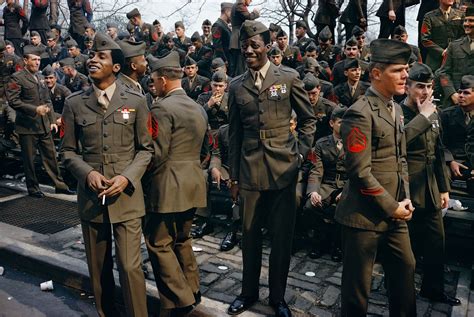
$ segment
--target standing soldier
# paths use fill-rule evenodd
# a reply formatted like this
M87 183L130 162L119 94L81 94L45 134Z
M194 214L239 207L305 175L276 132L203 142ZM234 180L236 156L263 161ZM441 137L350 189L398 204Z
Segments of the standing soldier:
M141 14L137 8L136 8L126 14L126 16L129 20L133 30L131 35L135 40L137 42L143 41L146 45L146 51L158 41L158 35L155 28L151 24L147 23L142 20Z
M270 304L273 308L277 317L292 316L284 298L290 261L296 213L296 188L299 166L312 145L315 128L315 119L302 83L296 72L274 66L267 58L271 40L269 30L262 23L248 20L243 23L240 34L241 46L248 68L245 73L231 81L229 91L229 146L231 190L235 202L240 192L240 205L243 218L242 232L243 277L241 294L232 302L227 311L231 315L237 315L246 310L258 300L262 252L262 228L268 219L273 232L269 276ZM290 130L290 122L292 110L296 112L298 120L298 138Z
M459 96L457 92L461 83L461 78L465 75L470 75L474 74L474 45L472 44L474 40L474 6L471 6L466 9L463 26L464 28L465 36L450 43L447 49L442 67L435 73L438 76L444 99L443 105L447 106L457 104Z
M370 70L372 81L365 97L361 98L346 111L342 122L341 131L346 157L346 169L349 179L344 187L341 198L337 206L335 219L342 224L343 266L341 316L348 317L366 316L371 286L373 266L378 250L385 250L382 258L388 289L391 316L416 316L416 306L414 280L415 260L411 249L407 223L414 209L409 198L408 173L406 159L406 144L403 129L403 118L400 106L393 102L393 95L404 94L411 48L408 44L388 39L378 39L371 43L372 56Z
M394 28L400 25L405 27L405 8L406 10L405 0L383 0L376 14L380 20L380 29L378 38L390 38L393 34Z
M81 45L80 49L84 49L84 34L86 25L91 22L93 17L93 12L89 0L67 0L69 10L70 14L70 20L69 33L75 41Z
M333 35L334 33L336 24L336 20L340 14L339 9L340 11L340 6L343 2L340 0L319 0L318 4L318 8L315 15L314 20L317 30L317 35L327 26Z
M410 197L416 210L409 224L412 248L416 254L423 256L423 277L420 295L431 300L453 305L461 305L459 300L444 293L444 274L445 236L441 209L448 207L449 195L449 178L446 172L442 141L440 119L435 106L432 102L433 84L433 73L427 65L416 63L410 70L407 82L407 97L401 105L403 111L407 144L407 158L410 183Z
M245 62L242 56L240 49L240 43L239 39L240 29L244 21L249 20L254 20L258 18L260 14L258 9L254 8L252 12L249 12L247 8L253 0L237 0L233 5L231 13L231 18L232 32L231 36L230 49L231 59L229 64L230 70L230 75L234 77L241 74L245 71Z
M72 92L66 87L57 83L57 77L56 73L50 65L48 65L43 69L42 74L44 77L44 81L49 91L54 113L56 114L56 118L60 118L63 111L65 100ZM60 125L62 123L56 119L56 124Z
M41 192L35 171L34 161L38 150L41 156L45 170L54 183L57 193L73 194L62 180L56 158L56 152L51 132L58 129L53 116L51 101L48 90L40 81L37 75L39 68L41 53L38 48L31 46L24 47L24 59L25 67L22 71L17 72L12 75L7 87L6 94L9 104L16 112L15 129L19 136L23 165L25 173L27 189L30 196L38 198L42 198L46 196Z
M14 44L16 54L19 56L22 56L22 39L26 32L28 28L28 19L24 11L21 6L17 4L15 0L7 0L6 5L3 9L3 20L0 24L4 26L4 38L6 42L8 40ZM20 28L20 21L22 22Z
M141 252L140 245L142 233L141 220L145 213L143 194L141 179L152 157L153 145L146 126L148 111L144 97L116 83L115 75L121 70L124 60L120 47L106 34L98 33L94 41L94 52L88 62L89 72L94 85L86 91L72 95L67 99L63 113L64 127L64 134L61 152L64 165L78 179L78 206L92 287L99 316L119 316L114 303L114 292L115 286L113 273L112 234L115 242L115 253L125 307L127 316L148 316L147 312L145 282L141 264Z
M341 83L334 88L335 92L338 102L347 107L349 107L357 101L359 97L365 95L366 90L370 85L365 82L360 80L362 71L360 61L355 58L350 59L346 59L344 62L344 74L347 78L346 82Z
M186 52L187 53L189 53L189 50L192 45L191 39L190 38L186 36L184 23L182 21L179 21L175 22L175 30L176 38L173 38L174 43L175 47L180 49Z
M229 27L232 5L232 3L228 2L222 2L221 5L221 15L212 26L211 33L212 31L212 46L214 50L214 56L215 58L219 57L226 62L229 62L230 58L230 54L229 49L231 34L231 30Z
M184 69L184 73L187 75L182 80L182 87L186 93L191 99L196 100L201 93L206 92L210 90L210 80L207 78L198 74L198 69L197 62L190 57L186 57Z
M29 28L30 32L34 31L38 32L41 38L42 44L47 45L47 39L46 32L50 31L50 24L46 15L48 10L49 5L49 1L45 0L31 0L31 11L29 24Z
M318 47L319 53L317 59L319 61L326 61L331 69L338 60L339 62L340 47L332 44L333 35L327 25L318 35Z
M201 35L202 43L205 45L210 47L212 43L211 27L212 25L211 21L207 19L205 19L202 24L201 27L203 34Z
M88 89L89 87L88 77L81 73L77 71L75 67L74 60L69 57L59 61L59 63L65 76L64 77L64 84L72 93L77 92L82 90L84 91Z
M460 97L460 105L469 107L474 109L474 75L467 75L463 77L461 86L459 91ZM469 162L471 167L474 166L474 120L471 120L469 126L467 138L465 147Z
M144 95L145 93L143 88L140 83L147 70L148 63L144 55L146 47L144 42L135 42L128 40L124 40L120 41L116 41L121 48L125 59L123 68L120 73L117 77L118 81L125 85L128 89L133 90L138 93Z
M446 53L446 49L450 43L462 37L464 31L462 26L463 20L463 13L459 10L452 8L454 0L439 0L439 8L427 13L424 18L420 34L422 45L426 50L427 54L425 63L431 68L433 72L439 68Z
M281 52L282 57L281 64L291 68L296 69L302 62L302 57L299 48L296 46L288 46L288 37L285 31L281 29L277 34L277 45Z
M346 40L352 37L352 30L356 25L363 29L363 30L367 31L367 0L349 0L349 2L342 14L339 21L344 24L345 28Z
M305 54L307 46L311 43L314 43L313 39L309 38L307 35L307 25L305 21L304 20L300 20L296 22L295 27L295 34L296 38L295 42L293 42L292 46L294 46L298 48L301 54Z
M190 232L196 207L206 207L206 184L200 164L200 153L207 127L207 117L202 107L188 97L181 87L182 69L180 65L178 53L173 52L160 59L150 57L151 74L159 99L152 106L151 115L158 129L153 136L155 143L155 154L151 171L150 200L147 205L148 219L145 231L145 239L160 297L160 316L183 316L199 304L201 295L199 289L199 271L192 248Z
M422 60L425 61L426 57L426 49L422 46L421 30L424 18L427 13L436 9L439 7L439 1L433 0L421 0L421 2L417 16L418 26L418 47L420 48L420 52L422 57Z

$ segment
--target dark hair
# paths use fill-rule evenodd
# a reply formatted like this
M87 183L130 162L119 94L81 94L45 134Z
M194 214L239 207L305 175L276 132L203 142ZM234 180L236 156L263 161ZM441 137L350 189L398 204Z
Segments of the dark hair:
M111 51L112 63L115 64L120 64L120 69L124 68L125 64L125 59L122 50L118 49L112 49Z
M368 67L369 73L371 73L374 68L376 68L382 71L382 72L386 70L389 66L391 64L376 62L371 62Z
M161 77L161 76L166 77L171 80L177 80L182 78L183 74L183 72L181 68L169 67L163 67L156 70L157 75Z
M264 32L260 34L265 44L265 45L270 44L271 44L271 39L270 32L271 31L268 30L264 31Z

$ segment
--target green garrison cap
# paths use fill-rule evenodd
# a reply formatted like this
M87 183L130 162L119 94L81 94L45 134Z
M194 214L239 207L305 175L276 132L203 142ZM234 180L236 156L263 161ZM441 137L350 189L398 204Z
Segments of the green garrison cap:
M269 56L283 55L282 54L281 50L277 47L272 47L268 53Z
M223 71L216 71L212 76L212 81L215 82L226 82L227 80L227 76L225 72Z
M157 58L150 55L148 55L148 59L149 65L152 71L155 71L161 68L166 67L181 69L179 53L175 51L171 51L170 53L160 58Z
M465 89L474 88L474 75L466 75L462 77L461 82L460 89Z
M465 13L465 17L472 16L474 16L474 6L472 5L471 5L467 7Z
M65 58L59 61L60 66L62 67L67 66L75 68L75 62L73 58L69 57L67 58Z
M69 39L71 40L66 41L66 44L67 48L78 47L79 47L77 42L73 39Z
M221 10L227 9L231 9L233 5L233 3L229 2L223 2L220 4Z
M242 25L240 31L240 41L245 40L250 38L256 35L261 34L269 30L268 29L262 22L251 20L246 20Z
M371 57L371 62L375 62L389 64L408 64L409 59L412 52L410 45L406 43L399 41L388 39L377 39L372 41L370 45Z
M344 70L347 70L353 68L357 68L361 67L360 64L359 60L356 58L349 58L345 60L344 65Z
M356 27L355 25L352 31L352 35L358 37L356 36L360 36L364 34L365 32L362 28L356 25Z
M307 29L307 25L305 21L303 20L298 20L296 23L296 28L302 27L303 28Z
M277 33L276 37L278 38L279 37L286 37L288 36L286 32L282 29L280 29Z
M117 43L120 47L121 48L125 58L130 58L136 56L144 55L145 54L146 46L145 42L139 41L141 42L136 42L129 40L122 40L117 42Z
M56 76L55 72L51 66L52 65L48 65L41 71L43 72L41 72L43 76L47 77L48 76Z
M191 42L199 41L202 42L202 40L200 35L197 31L193 33L191 37Z
M334 108L331 114L330 120L334 120L338 118L342 119L347 109L348 108L340 105L338 105L338 106Z
M92 49L95 51L116 50L121 50L120 46L111 37L104 33L98 33L95 35L93 47Z
M134 17L139 16L141 15L138 9L136 8L134 8L134 9L126 14L126 16L129 20L130 19Z
M44 51L44 49L40 47L31 45L26 45L23 49L23 55L27 55L31 54L32 55L41 56L41 55Z
M218 57L219 58L215 58L212 60L211 67L212 69L216 69L220 67L225 66L225 61L224 63L223 59Z
M188 56L185 59L185 66L187 66L196 65L197 63L194 59Z
M430 67L424 64L420 63L414 63L409 72L409 79L413 81L425 83L431 83L434 78L434 75Z
M307 73L303 79L304 88L306 91L310 91L319 86L320 86L320 82L318 78L316 77L311 73Z
M324 42L330 40L332 37L333 36L328 26L325 26L321 32L320 32L318 36L320 40Z

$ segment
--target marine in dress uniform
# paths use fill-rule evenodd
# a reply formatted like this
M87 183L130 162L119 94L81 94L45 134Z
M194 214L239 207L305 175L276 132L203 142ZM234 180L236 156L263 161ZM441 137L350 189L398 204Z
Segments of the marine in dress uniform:
M300 20L295 23L295 30L296 40L293 42L292 46L294 46L298 48L301 54L305 54L306 50L306 48L310 43L314 43L314 40L308 37L306 33L307 33L307 25L305 21L304 20Z
M436 75L439 79L439 83L441 87L444 98L443 101L443 106L454 105L458 103L458 97L457 90L459 89L461 82L461 78L465 75L470 75L474 74L474 6L468 6L465 12L465 16L463 25L465 34L466 35L450 43L446 51L446 54L441 68L436 71Z
M383 0L379 8L376 13L376 15L380 20L380 27L379 34L378 38L390 38L393 34L394 28L400 25L405 27L405 13L406 7L405 0Z
M347 179L344 163L344 151L340 131L341 121L346 109L345 107L337 107L332 111L329 123L332 129L332 134L320 138L316 143L314 148L309 155L305 163L309 165L307 181L306 194L307 199L304 208L304 212L305 222L309 222L314 232L312 244L312 249L308 255L312 259L319 258L322 254L322 236L320 231L329 224L331 235L331 254L332 260L337 262L341 261L342 257L340 246L340 227L338 224L334 225L334 220L335 206L339 200L341 195L342 189Z
M132 27L132 31L131 35L135 40L137 42L144 42L146 45L146 52L158 41L158 35L154 27L150 24L143 21L142 20L141 14L137 8L134 9L127 13L126 15L129 20Z
M67 0L70 16L70 23L68 32L75 41L80 44L80 48L83 49L84 47L84 34L86 25L91 22L93 17L93 13L91 5L89 0Z
M441 0L439 8L427 13L424 18L420 33L422 46L426 49L427 54L425 62L434 72L441 66L445 50L451 42L456 40L463 36L464 32L462 24L463 22L463 13L459 10L452 8L452 1L450 6L447 0Z
M145 42L136 42L129 40L123 40L121 41L117 41L117 43L121 48L125 59L125 63L123 68L120 73L117 77L119 81L129 89L133 90L143 95L146 93L140 83L140 81L146 73L148 64L146 59L144 55L146 50L146 46Z
M445 168L443 145L441 139L441 121L434 105L431 101L433 90L433 73L427 65L417 63L410 69L407 87L407 97L401 105L403 111L407 144L407 158L410 183L410 195L415 211L409 225L412 248L416 255L423 256L423 277L420 295L434 301L442 302L453 305L461 305L459 300L444 293L444 274L445 236L441 208L448 208L449 194L449 177Z
M259 280L261 264L262 229L265 219L269 219L273 234L271 239L272 247L270 256L269 273L270 305L274 308L276 316L292 316L284 298L291 253L291 248L296 212L296 187L299 165L311 147L315 130L315 118L302 83L294 71L289 72L270 63L267 57L270 41L269 30L260 22L248 20L242 24L240 35L242 53L246 59L249 70L231 81L229 91L229 146L231 190L235 201L239 192L243 218L242 232L243 276L241 293L228 308L228 314L235 315L247 310L259 297ZM290 122L292 109L296 112L298 119L298 139L290 132Z
M344 71L346 78L347 76L347 81L338 85L334 88L337 99L339 103L347 107L349 107L356 102L359 97L364 95L370 84L361 80L361 67L359 59L345 59Z
M29 28L30 32L37 31L40 35L42 44L46 45L47 41L46 32L50 31L50 24L47 15L48 10L49 6L49 1L31 0L31 11L29 21ZM50 13L50 20L51 18L51 11Z
M56 118L60 117L63 111L65 100L72 92L66 87L58 83L57 82L57 78L56 73L50 65L47 65L42 71L42 75L44 76L44 80L46 85L49 90L51 100L53 108Z
M340 16L339 21L345 26L346 36L347 41L352 35L352 30L356 25L365 30L367 30L367 0L349 0L348 4Z
M416 316L416 306L414 280L415 261L411 248L406 220L411 219L413 207L409 198L408 172L406 160L406 142L403 127L403 116L400 106L392 102L393 95L404 93L409 59L411 50L408 44L388 39L378 39L371 42L372 60L371 74L372 78L371 86L365 96L361 98L346 111L341 128L341 135L343 140L348 181L344 187L341 198L336 208L335 218L342 226L343 263L341 316L366 316L371 285L373 265L378 251L382 252L382 259L388 290L391 316Z
M214 58L222 58L222 60L229 62L230 58L230 50L229 46L232 32L229 26L232 6L233 4L230 2L222 2L220 6L221 6L221 14L219 18L214 23L211 28L212 38L212 46L214 50Z
M4 35L4 39L12 42L15 48L15 51L18 56L22 56L22 38L27 33L29 21L23 8L13 0L8 0L7 3L3 9L3 16ZM19 25L21 20L21 26Z
M202 39L198 32L195 32L191 37L191 42L195 48L194 52L190 53L188 56L194 59L197 63L198 70L198 74L202 76L210 79L212 76L211 70L211 66L213 54L213 49L202 42Z
M63 181L59 170L56 158L56 152L52 136L52 130L57 130L50 97L47 87L41 82L37 76L39 65L41 51L37 48L32 46L25 46L24 51L24 55L25 69L15 73L11 77L6 90L6 95L10 106L16 111L15 130L17 134L18 132L24 171L26 179L26 184L29 195L38 198L44 197L44 195L40 190L35 171L34 161L38 150L42 159L44 168L54 183L57 193L65 193L70 194L68 187Z
M69 57L59 61L59 63L62 68L65 75L64 78L64 85L72 92L77 92L82 90L84 91L89 88L89 82L87 77L83 74L79 72L75 69L76 66L72 58Z
M187 96L181 86L182 70L179 61L179 54L173 52L160 59L150 58L151 76L160 99L152 105L151 115L157 129L152 132L155 145L155 152L151 174L150 194L147 209L147 224L145 232L145 238L160 297L161 308L160 317L173 313L177 316L183 316L200 302L199 280L199 271L192 249L190 231L196 207L206 207L206 184L200 164L200 153L207 128L207 117L202 107Z
M329 27L325 27L318 35L318 44L319 42L318 49L319 53L317 59L319 62L323 61L327 62L330 68L332 69L335 63L340 60L340 55L341 51L340 47L332 44L333 35L330 30Z
M182 21L178 21L176 22L175 23L175 32L176 36L173 40L175 44L175 47L180 49L186 52L187 54L189 49L192 45L191 39L185 35L185 29L184 24Z
M196 100L201 93L206 92L210 90L210 80L207 78L196 73L198 72L197 62L190 57L186 57L185 66L185 72L187 76L182 79L182 86L186 93L191 99Z
M418 21L418 34L420 35L424 17L427 13L436 9L439 7L439 1L425 0L421 0L421 4L420 4L416 20ZM422 57L422 60L425 61L426 59L426 50L423 46L422 44L422 40L421 36L419 36L418 37L418 46L420 49L420 53Z
M240 49L240 42L239 37L241 25L247 20L253 20L257 19L260 15L259 11L255 9L251 12L248 11L248 7L252 0L236 0L232 7L231 14L231 25L232 31L230 43L230 51L231 57L229 65L229 71L231 76L234 77L243 73L246 69L245 62L242 56Z
M92 287L99 316L119 316L114 303L114 288L112 243L115 242L115 253L124 303L127 316L148 316L147 312L145 282L141 264L141 252L140 245L142 233L141 220L145 213L145 209L141 179L152 157L153 148L152 141L147 129L148 110L143 96L116 83L115 76L120 70L124 60L120 47L105 33L97 33L94 40L94 53L88 63L89 72L94 85L86 91L72 94L66 101L63 113L64 134L61 152L63 163L78 181L78 206Z

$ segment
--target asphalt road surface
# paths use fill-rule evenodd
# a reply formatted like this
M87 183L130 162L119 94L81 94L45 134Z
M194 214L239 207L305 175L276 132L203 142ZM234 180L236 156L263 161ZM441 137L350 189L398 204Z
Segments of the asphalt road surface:
M44 280L30 274L16 270L8 266L4 268L4 275L0 277L0 317L40 317L44 316L51 317L67 317L97 316L93 301L86 295L53 282L54 290L50 291L41 291L39 284L45 281Z

